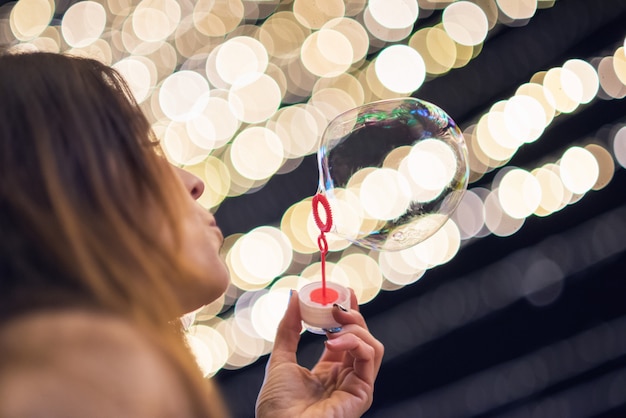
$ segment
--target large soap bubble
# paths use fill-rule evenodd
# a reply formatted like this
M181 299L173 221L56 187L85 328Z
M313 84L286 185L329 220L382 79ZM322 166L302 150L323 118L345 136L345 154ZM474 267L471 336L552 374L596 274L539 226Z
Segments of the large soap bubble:
M430 103L413 98L400 98L369 103L341 114L326 127L318 154L320 176L319 185L320 191L328 200L332 215L332 228L330 232L364 247L377 250L401 250L411 247L433 235L448 219L457 206L467 187L469 172L467 161L467 149L461 132L452 119L440 108Z

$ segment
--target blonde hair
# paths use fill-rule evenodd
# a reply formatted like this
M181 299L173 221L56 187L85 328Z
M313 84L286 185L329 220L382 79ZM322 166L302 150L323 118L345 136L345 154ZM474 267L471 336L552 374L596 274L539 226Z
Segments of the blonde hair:
M163 352L180 373L191 402L198 416L225 415L220 397L202 376L175 320L183 311L172 288L196 280L198 273L180 255L182 190L171 167L161 153L148 121L132 98L129 88L116 71L94 60L47 53L0 56L0 203L0 319L41 308L74 305L107 312L124 317L136 324ZM173 238L171 245L164 245L163 233Z

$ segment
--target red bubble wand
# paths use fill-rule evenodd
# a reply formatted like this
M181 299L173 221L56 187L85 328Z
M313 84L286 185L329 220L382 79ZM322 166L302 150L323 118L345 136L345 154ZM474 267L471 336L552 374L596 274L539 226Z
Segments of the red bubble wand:
M314 221L321 232L317 241L321 256L321 272L322 282L321 295L318 288L311 293L311 299L321 304L325 305L336 300L338 296L337 292L332 289L327 289L326 280L326 256L328 252L328 245L325 234L331 230L333 220L330 205L326 197L322 193L318 193L313 197L312 204ZM320 203L323 208L325 213L325 223L320 216L319 209Z

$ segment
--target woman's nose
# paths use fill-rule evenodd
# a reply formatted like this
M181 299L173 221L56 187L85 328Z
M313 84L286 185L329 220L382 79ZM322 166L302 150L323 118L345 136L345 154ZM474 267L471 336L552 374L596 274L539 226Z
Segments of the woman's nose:
M193 199L197 200L203 193L205 189L205 184L200 178L193 174L181 168L174 166L175 171L178 175L182 181L187 191L189 192Z

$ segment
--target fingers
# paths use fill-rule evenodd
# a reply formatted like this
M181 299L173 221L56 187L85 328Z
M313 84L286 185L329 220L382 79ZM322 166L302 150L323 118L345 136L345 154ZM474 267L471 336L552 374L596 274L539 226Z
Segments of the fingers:
M293 290L289 300L287 309L283 317L278 326L272 354L269 361L270 368L274 362L285 361L296 362L296 352L300 338L302 327L298 296L297 292Z
M346 307L340 306L339 309L333 309L333 316L335 320L339 323L343 325L352 324L356 324L363 327L367 330L367 325L363 317L359 312L359 307L357 298L353 290L350 288L351 298L351 309L341 309Z
M354 333L345 333L333 339L326 340L326 350L337 353L340 352L348 352L352 358L352 367L357 377L369 384L373 385L380 366L378 359L378 355L375 347L367 343Z
M350 293L351 305L352 309L356 310L357 312L361 309L359 309L359 305L357 297L353 289L351 288L349 288Z
M376 339L369 331L366 323L362 315L357 311L353 309L349 310L344 310L338 306L333 309L333 316L337 322L342 324L341 330L335 333L327 333L328 340L333 342L337 340L341 340L344 335L353 335L365 345L371 348L373 372L375 377L381 365L384 352L384 347L381 342ZM336 358L340 350L336 349L331 351L329 346L329 358ZM358 306L353 300L352 306ZM356 299L353 291L352 293L353 298ZM345 361L350 362L350 359L344 359Z

